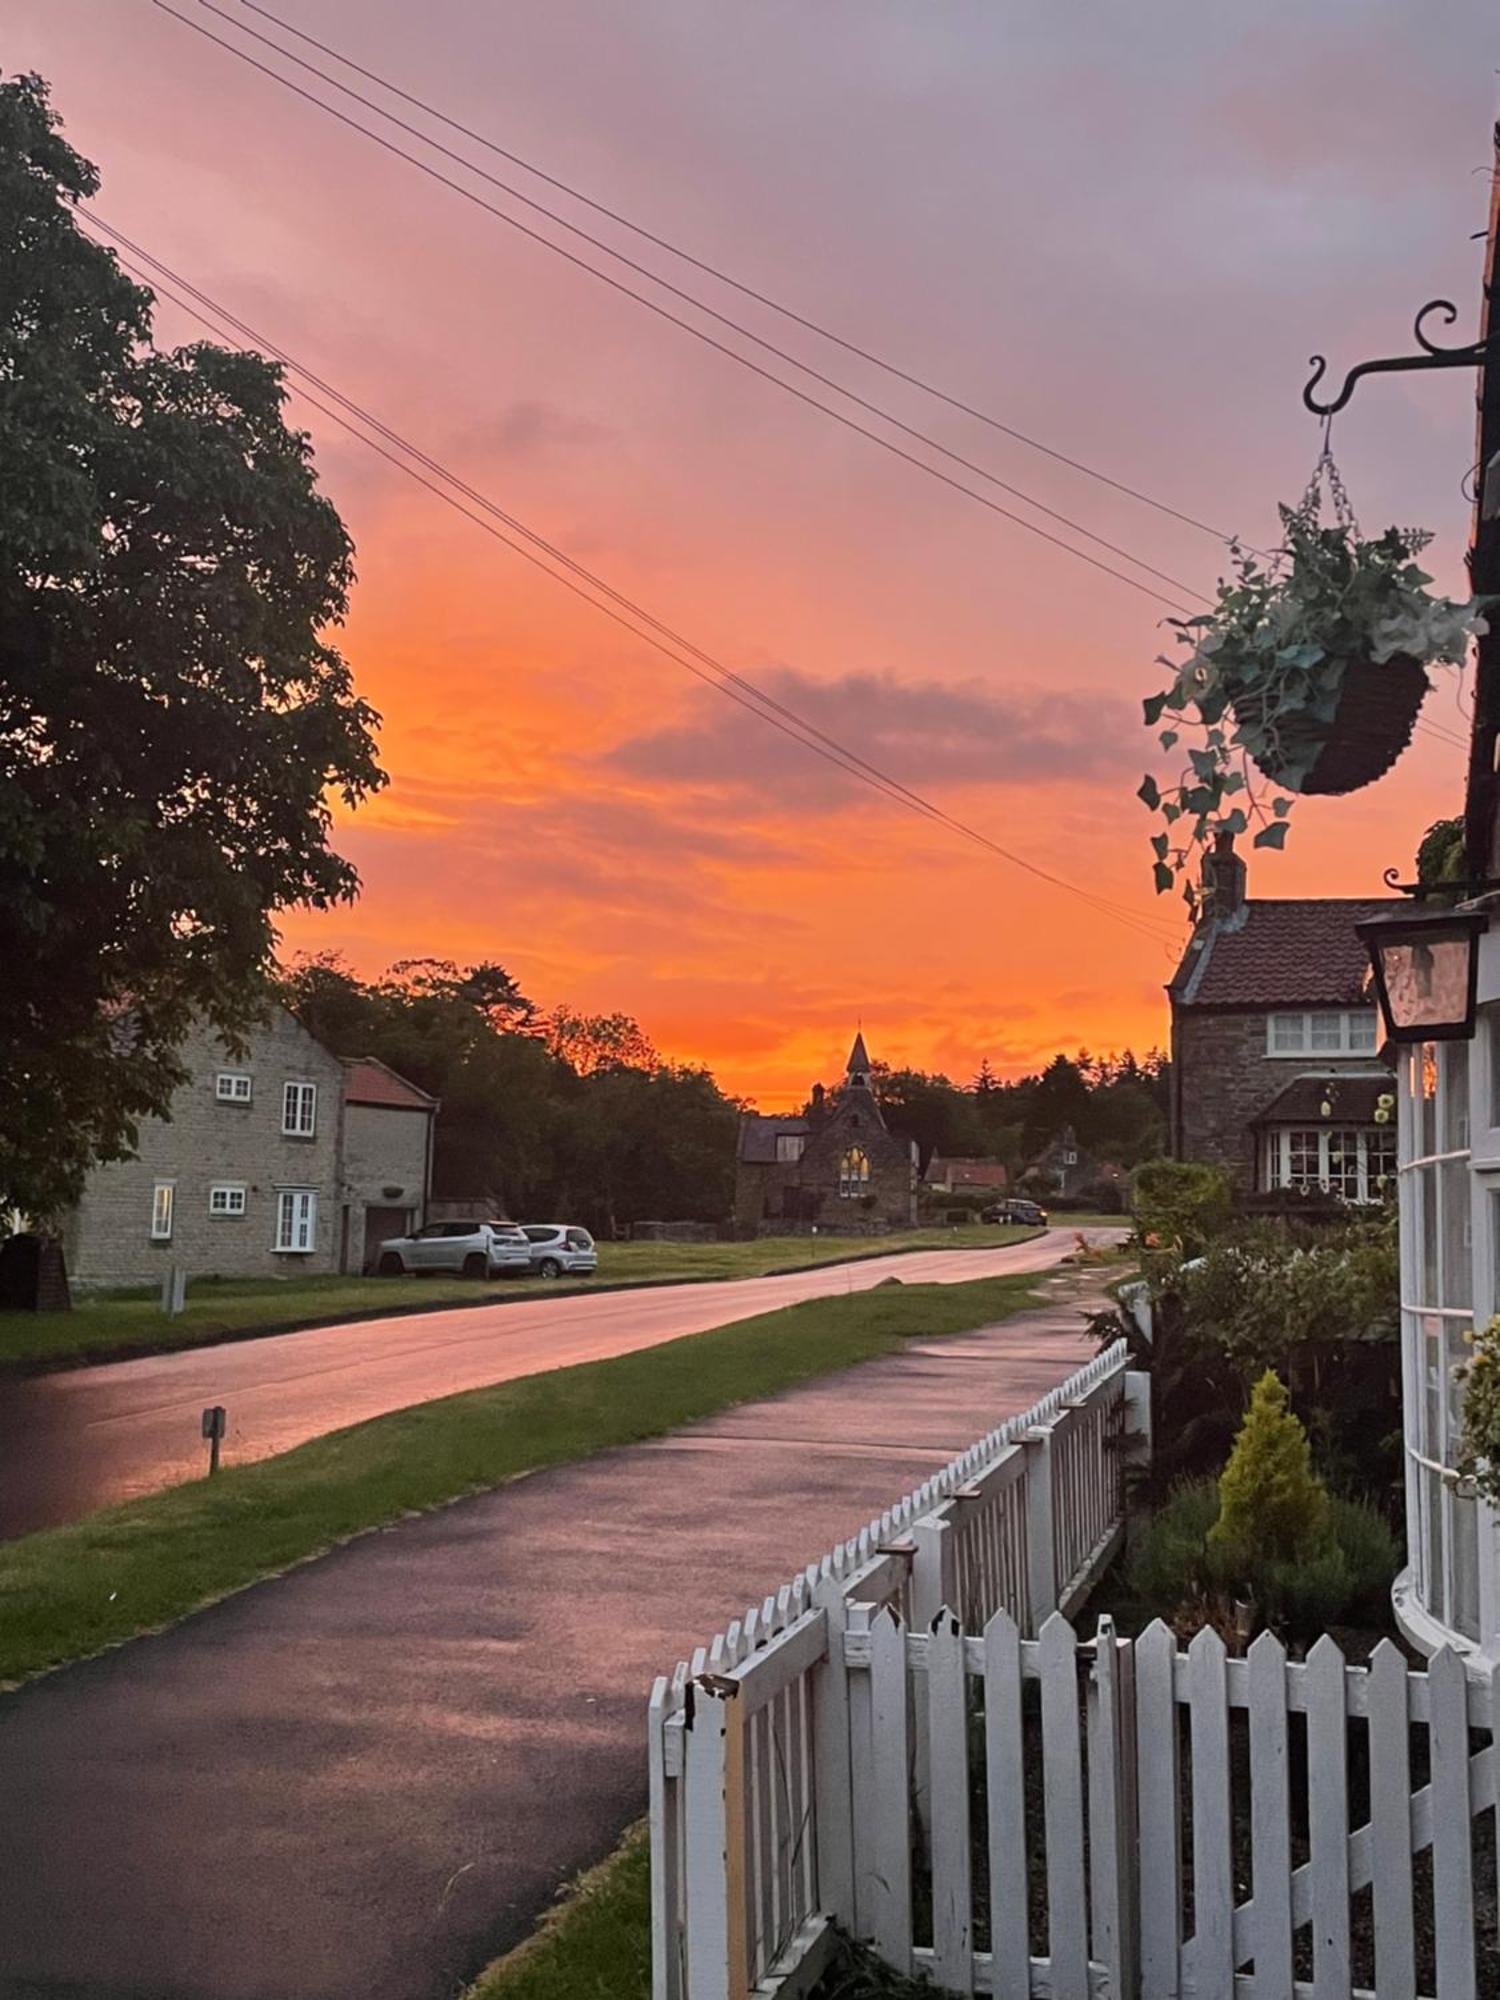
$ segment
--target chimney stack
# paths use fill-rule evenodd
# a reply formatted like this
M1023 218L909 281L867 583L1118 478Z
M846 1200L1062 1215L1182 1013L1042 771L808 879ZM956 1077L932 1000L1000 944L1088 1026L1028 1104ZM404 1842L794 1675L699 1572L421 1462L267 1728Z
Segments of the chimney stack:
M1244 915L1246 899L1246 865L1235 851L1234 834L1221 829L1215 836L1212 850L1204 858L1202 869L1201 917L1203 921L1229 922Z

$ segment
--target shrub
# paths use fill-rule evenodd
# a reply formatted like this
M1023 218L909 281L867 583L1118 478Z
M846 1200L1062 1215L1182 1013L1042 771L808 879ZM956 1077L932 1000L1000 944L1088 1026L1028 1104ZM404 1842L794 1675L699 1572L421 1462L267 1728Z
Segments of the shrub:
M1460 1465L1463 1472L1474 1479L1479 1491L1492 1502L1500 1502L1500 1316L1495 1317L1473 1336L1472 1358L1460 1373L1464 1384Z
M1312 1471L1309 1441L1304 1427L1289 1408L1286 1388L1269 1369L1254 1386L1250 1407L1218 1484L1219 1511L1207 1538L1214 1551L1233 1571L1247 1573L1254 1564L1267 1560L1315 1562L1331 1547L1328 1490Z
M1253 1607L1253 1624L1272 1628L1291 1641L1309 1642L1330 1625L1341 1622L1383 1623L1388 1615L1389 1589L1400 1563L1399 1545L1387 1521L1370 1503L1338 1496L1328 1497L1328 1542L1312 1559L1286 1560L1253 1553L1245 1568L1230 1564L1211 1535L1219 1516L1219 1489L1214 1479L1200 1479L1180 1488L1140 1529L1126 1565L1125 1584L1150 1616L1162 1616L1183 1632L1212 1621L1228 1633L1236 1630L1235 1604L1248 1601Z
M1131 1181L1131 1204L1142 1240L1186 1257L1196 1256L1227 1227L1231 1212L1231 1182L1221 1167L1162 1158L1143 1163L1134 1170Z

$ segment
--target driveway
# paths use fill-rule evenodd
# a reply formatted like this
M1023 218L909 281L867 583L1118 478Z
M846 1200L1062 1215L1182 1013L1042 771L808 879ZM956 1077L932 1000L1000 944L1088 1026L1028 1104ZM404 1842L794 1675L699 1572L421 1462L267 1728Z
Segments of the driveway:
M1024 1243L993 1250L916 1252L780 1276L537 1299L359 1322L69 1371L6 1384L0 1397L0 1539L58 1524L108 1504L201 1476L206 1466L200 1419L205 1405L227 1408L226 1463L272 1456L325 1433L403 1407L517 1377L630 1352L818 1296L868 1289L892 1274L907 1282L955 1282L1048 1268L1075 1247L1077 1231L1056 1228Z
M26 2000L449 2000L489 1957L524 1937L563 1879L604 1853L645 1804L644 1705L652 1677L924 1478L1003 1416L1025 1408L1086 1358L1080 1278L1055 1281L1079 1296L975 1333L927 1342L651 1442L543 1473L365 1538L150 1637L0 1699L0 1996Z

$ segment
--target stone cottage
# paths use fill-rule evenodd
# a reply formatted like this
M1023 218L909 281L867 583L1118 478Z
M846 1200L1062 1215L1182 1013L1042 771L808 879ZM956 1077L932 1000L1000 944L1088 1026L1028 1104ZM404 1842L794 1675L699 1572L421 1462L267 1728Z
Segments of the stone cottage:
M69 1273L84 1284L156 1282L173 1265L190 1276L271 1277L359 1271L367 1266L370 1245L422 1222L428 1196L436 1101L373 1059L340 1060L280 1007L247 1034L245 1049L236 1055L206 1028L192 1033L180 1053L189 1076L173 1096L170 1118L142 1120L133 1157L96 1166L62 1232Z
M847 1063L844 1084L829 1098L815 1085L807 1114L783 1117L746 1114L741 1121L737 1157L735 1218L738 1228L821 1229L848 1234L913 1226L917 1216L918 1158L916 1145L891 1134L870 1085L870 1062L862 1033L857 1035Z
M1170 1148L1175 1157L1223 1165L1242 1193L1289 1187L1360 1202L1378 1200L1397 1170L1393 1072L1380 1058L1376 1007L1367 989L1368 960L1354 925L1391 907L1391 899L1248 899L1245 864L1222 835L1205 863L1203 913L1168 989L1172 1014Z

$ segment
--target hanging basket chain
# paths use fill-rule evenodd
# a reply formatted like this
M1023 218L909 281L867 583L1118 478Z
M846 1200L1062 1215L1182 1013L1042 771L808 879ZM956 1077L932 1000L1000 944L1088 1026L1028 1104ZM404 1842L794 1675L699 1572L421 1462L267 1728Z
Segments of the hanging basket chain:
M1335 523L1353 535L1358 535L1358 523L1342 476L1331 450L1331 415L1323 423L1321 448L1305 493L1293 514L1296 520L1310 529L1316 526L1322 511L1323 491L1325 484L1332 503Z

